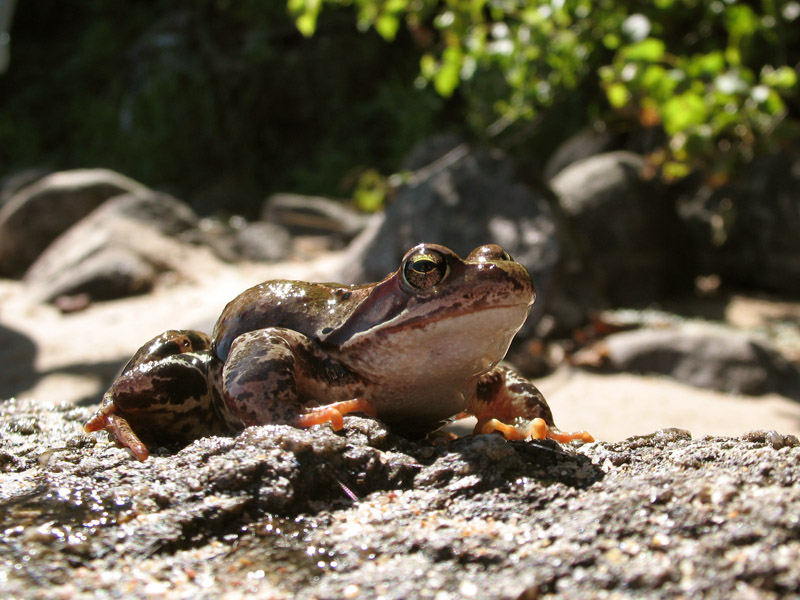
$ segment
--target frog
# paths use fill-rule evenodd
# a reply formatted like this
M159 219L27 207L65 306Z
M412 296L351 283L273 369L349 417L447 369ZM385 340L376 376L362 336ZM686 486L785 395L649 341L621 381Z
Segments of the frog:
M421 243L408 250L396 271L372 284L311 283L293 280L270 280L249 288L226 305L210 335L194 330L169 330L150 340L137 351L103 396L101 406L83 427L87 433L106 430L111 440L141 460L148 459L151 443L186 442L208 435L232 435L254 425L281 424L304 428L329 424L336 432L344 428L344 417L356 412L381 421L393 432L409 438L425 438L456 418L476 416L473 434L502 434L507 440L552 439L562 443L595 441L586 431L566 432L557 429L549 405L536 386L503 361L515 335L525 323L537 293L528 270L495 243L479 246L464 259L444 245Z

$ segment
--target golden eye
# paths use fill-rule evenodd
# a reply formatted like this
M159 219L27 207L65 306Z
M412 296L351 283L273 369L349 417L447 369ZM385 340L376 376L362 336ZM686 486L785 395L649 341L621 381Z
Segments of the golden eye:
M440 283L446 276L448 271L448 267L446 259L439 253L431 250L427 250L423 248L419 253L411 256L407 259L403 269L403 278L407 284L416 289L428 289Z

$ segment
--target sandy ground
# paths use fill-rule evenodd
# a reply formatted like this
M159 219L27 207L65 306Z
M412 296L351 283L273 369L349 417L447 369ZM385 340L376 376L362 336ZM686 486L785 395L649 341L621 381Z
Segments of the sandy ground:
M105 387L129 356L148 339L169 328L195 328L209 331L225 304L246 288L266 279L283 277L312 280L330 280L339 257L328 254L312 262L275 265L226 265L206 256L195 257L204 268L194 270L192 276L164 283L147 296L94 304L84 311L64 315L54 308L31 301L20 282L0 281L0 399L11 397L30 397L47 404L66 402L87 405L97 403ZM800 403L775 395L759 397L739 397L688 387L670 379L630 375L598 375L565 368L536 382L547 397L559 426L565 430L587 429L598 439L614 441L635 435L648 434L662 427L680 427L695 435L738 435L753 429L772 429L800 436ZM753 320L753 311L770 312L770 304L751 303L749 309L739 303L737 320Z

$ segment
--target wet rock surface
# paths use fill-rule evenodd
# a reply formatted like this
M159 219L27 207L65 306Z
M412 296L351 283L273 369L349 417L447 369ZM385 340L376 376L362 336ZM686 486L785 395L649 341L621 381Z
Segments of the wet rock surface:
M496 436L468 437L435 446L397 438L373 420L347 417L345 430L336 434L327 427L299 430L283 426L252 427L236 438L203 438L182 449L163 449L142 464L106 442L79 433L80 424L91 414L89 408L40 409L32 402L16 400L0 403L0 536L0 582L12 597L198 597L352 598L357 597L416 598L661 597L790 597L800 584L800 445L795 437L758 431L738 438L692 438L686 431L668 430L619 442L568 448L545 442L509 443Z

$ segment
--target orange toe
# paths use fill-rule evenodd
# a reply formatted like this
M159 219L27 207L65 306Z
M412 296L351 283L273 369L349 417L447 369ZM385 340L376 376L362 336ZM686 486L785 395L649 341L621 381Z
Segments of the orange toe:
M344 424L343 417L348 414L354 412L361 412L374 417L376 416L376 412L373 406L366 400L362 398L356 398L356 399L334 403L329 405L311 408L297 418L295 425L303 428L330 422L333 429L336 431L340 430Z
M536 418L524 425L510 425L495 418L479 419L474 431L475 434L483 434L499 432L508 440L540 439L552 439L561 443L566 443L577 440L587 443L595 441L593 437L585 431L577 432L563 432L553 427L548 426L542 418Z
M137 460L144 461L149 457L149 451L147 447L134 432L130 425L125 418L109 412L105 412L101 410L96 413L84 426L84 432L89 433L105 430L108 431L110 438L115 441L118 447L127 448Z
M556 429L548 428L547 434L547 438L556 440L561 443L568 443L577 440L586 443L594 442L595 440L592 435L585 431L575 432L562 432Z

